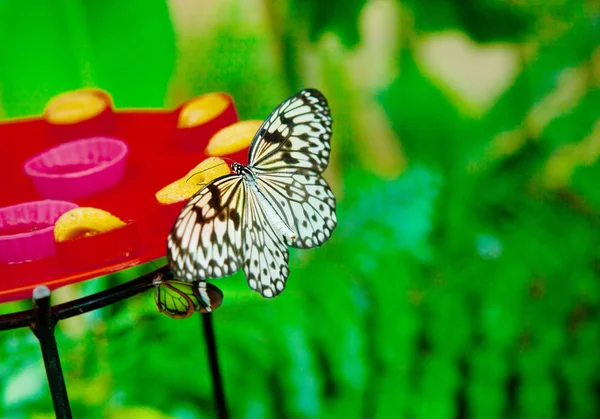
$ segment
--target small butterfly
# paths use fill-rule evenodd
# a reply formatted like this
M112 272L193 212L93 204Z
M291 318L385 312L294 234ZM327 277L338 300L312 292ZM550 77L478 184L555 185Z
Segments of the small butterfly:
M319 246L329 239L337 224L335 197L321 174L329 163L332 120L326 98L316 89L305 89L285 100L268 116L255 135L250 146L248 165L232 163L233 173L218 178L206 185L189 200L180 213L168 238L167 257L176 277L188 281L198 281L230 275L243 267L250 288L271 299L283 291L289 274L288 263L288 246L305 249Z
M216 287L212 286L203 281L193 283L174 280L163 281L161 280L154 283L156 291L155 296L155 302L159 312L163 313L172 318L182 319L189 317L196 312L206 313L219 307L223 299L222 292ZM205 303L210 301L210 307Z

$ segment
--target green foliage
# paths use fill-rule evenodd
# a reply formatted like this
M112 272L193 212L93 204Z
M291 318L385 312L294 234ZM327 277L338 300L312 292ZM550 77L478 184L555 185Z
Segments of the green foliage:
M479 42L510 41L522 41L530 30L534 16L528 15L523 5L515 5L502 0L488 0L484 2L477 0L445 0L437 2L433 8L431 3L424 2L417 0L409 0L405 2L413 14L418 28L424 31L436 31L454 29L465 31L470 37Z
M327 3L316 0L291 0L288 5L289 15L288 23L293 24L299 20L306 26L310 41L317 42L325 32L330 32L335 33L346 46L355 46L359 41L358 20L362 9L366 1L364 0L335 0Z
M54 95L84 86L97 86L111 93L117 107L158 107L164 105L167 85L173 70L175 58L174 32L168 14L167 6L164 2L140 0L92 2L80 1L51 3L37 0L26 6L14 1L2 2L0 6L0 44L4 46L0 60L0 106L9 117L40 114L46 102Z
M275 58L268 48L268 41L263 29L251 26L241 27L234 21L225 20L216 23L214 28L205 39L190 40L183 47L185 51L189 51L188 60L182 64L179 70L185 78L190 90L198 94L219 91L227 92L235 98L238 111L248 119L260 119L271 110L274 99L286 94L279 83L271 83L277 76L277 67L273 65Z

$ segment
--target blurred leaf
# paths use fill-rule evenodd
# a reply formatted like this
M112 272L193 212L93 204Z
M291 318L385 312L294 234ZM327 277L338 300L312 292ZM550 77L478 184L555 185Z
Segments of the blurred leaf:
M431 256L428 244L428 235L431 231L434 202L438 195L440 187L440 177L424 167L415 167L408 170L396 180L385 182L361 172L349 173L345 184L352 186L347 189L344 203L339 209L340 224L346 226L338 233L348 238L358 239L361 246L360 253L370 256L383 254L391 246L395 251L404 250L422 260L426 260Z
M522 41L529 33L531 29L532 17L527 15L524 10L511 2L503 0L489 0L485 1L475 0L453 0L456 6L458 18L462 24L462 28L475 40L479 42L518 41Z
M317 42L325 32L332 32L339 36L343 44L349 47L356 45L359 41L358 20L362 9L366 1L364 0L336 0L326 3L315 0L291 0L288 6L289 21L292 25L300 16L302 21L307 27L309 37L312 42Z
M403 51L400 58L401 73L389 87L387 91L381 93L380 99L388 116L402 143L408 158L420 163L433 164L445 169L454 163L459 163L461 155L472 139L466 135L467 119L463 117L447 97L429 80L420 71L410 51Z
M4 110L9 117L24 115L40 114L50 98L61 92L87 86L97 86L106 90L111 94L117 107L162 107L175 59L174 35L169 16L165 2L132 0L127 2L109 1L98 3L60 1L52 4L36 1L34 5L22 5L17 2L9 1L0 3L0 41L4 47L0 63L0 92Z
M82 2L80 19L86 24L91 60L88 64L98 86L110 92L117 107L164 107L168 84L174 68L176 56L174 32L169 15L168 5L162 1L131 0L124 2L116 0L99 2Z
M279 82L276 76L277 67L272 64L274 58L264 33L258 32L252 27L246 27L230 17L219 21L212 32L202 39L189 41L183 48L188 61L180 64L175 84L180 84L181 92L175 91L175 96L171 98L172 102L178 103L194 95L218 91L227 92L233 96L241 119L264 119L282 99L291 94L283 83Z
M598 214L600 211L600 190L597 186L597 181L600 177L600 159L589 166L579 166L574 172L572 180L572 188L574 192L582 197L581 208L584 211L591 210L593 214Z
M81 86L83 81L77 63L77 51L73 51L67 20L62 2L52 3L38 1L33 4L27 4L11 1L0 2L0 43L2 47L2 53L0 57L0 94L2 105L7 117L40 114L46 102L54 95L66 90L71 90Z
M572 107L568 113L557 115L548 125L544 131L544 140L551 142L552 146L557 147L564 144L575 143L582 141L587 136L591 133L595 125L599 120L598 116L589 112L589 109L600 109L600 90L596 90L590 92L581 98L579 102ZM589 153L595 151L591 147L590 151L581 155L581 160L586 160L590 157Z
M419 0L400 0L400 4L406 6L414 17L414 28L418 33L425 32L441 32L445 30L456 29L460 29L461 25L458 19L457 12L457 7L454 1L438 1L433 8L432 6Z
M118 409L111 412L111 417L117 419L125 419L133 417L141 419L169 419L174 417L166 415L160 411L152 409L140 407L127 407L125 408Z
M446 30L458 29L464 31L477 42L521 41L529 34L533 21L532 16L525 7L502 0L447 0L436 2L433 8L429 3L416 0L408 0L400 2L407 5L414 16L414 22L415 30L419 32L438 32Z

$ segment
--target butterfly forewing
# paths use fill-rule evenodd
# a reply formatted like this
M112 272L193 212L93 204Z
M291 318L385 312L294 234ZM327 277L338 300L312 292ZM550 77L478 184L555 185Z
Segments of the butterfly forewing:
M270 114L258 131L250 147L249 154L249 165L254 168L258 168L269 171L287 170L301 168L312 170L320 173L327 167L330 153L331 119L327 101L321 93L314 89L306 89L286 100Z
M242 266L242 250L243 222L242 217L246 198L242 178L236 175L227 175L208 184L189 200L182 210L168 238L168 250L167 255L171 266L174 270L177 277L189 281L196 281L208 278L216 278L232 274Z

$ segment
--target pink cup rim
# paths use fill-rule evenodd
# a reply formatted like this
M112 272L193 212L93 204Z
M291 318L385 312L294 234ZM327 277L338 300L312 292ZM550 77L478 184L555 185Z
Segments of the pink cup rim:
M33 206L43 204L49 205L60 204L65 206L65 212L78 207L78 205L69 201L46 199L47 200L30 201L26 202L3 207L0 207L0 213L10 211L16 207ZM54 224L36 231L25 232L7 235L0 235L0 241L7 241L21 238L38 236L39 235L46 234L54 230Z
M106 170L123 161L129 152L129 148L126 142L117 138L109 137L91 137L71 141L58 145L37 154L27 159L23 165L23 169L26 174L31 177L52 179L61 178L75 178L82 177ZM90 168L79 171L59 174L40 171L32 167L34 163L41 159L44 155L62 148L69 148L79 143L93 143L95 142L104 142L111 143L119 147L119 152L112 159Z

